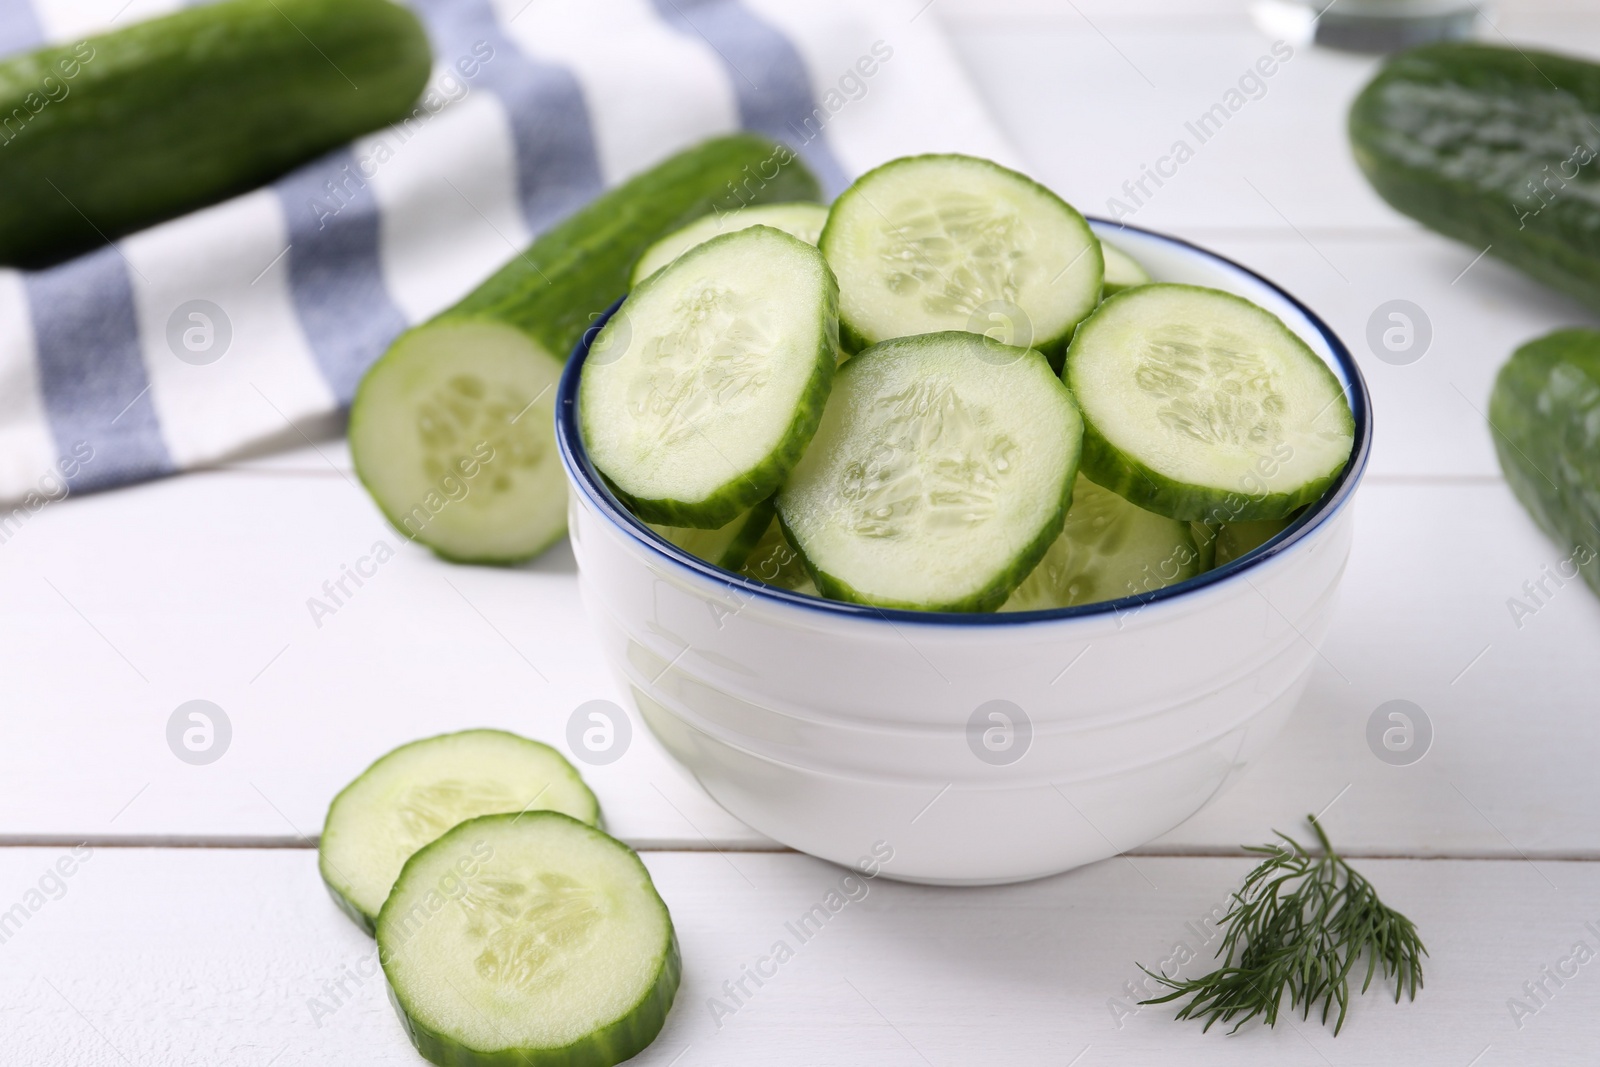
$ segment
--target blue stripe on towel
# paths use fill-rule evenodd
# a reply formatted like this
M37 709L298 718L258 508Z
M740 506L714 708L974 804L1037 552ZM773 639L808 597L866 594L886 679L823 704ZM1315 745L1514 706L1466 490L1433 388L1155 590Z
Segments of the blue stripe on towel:
M0 0L0 57L35 48L43 42L43 36L41 27L29 0Z
M291 295L301 325L323 375L339 405L349 405L362 375L407 324L384 286L379 257L379 220L375 197L351 150L339 149L273 183L286 215L289 246L287 257Z
M108 245L55 267L23 275L35 335L41 393L57 447L64 455L82 440L92 446L95 457L68 481L75 492L157 477L175 470L161 435L149 388L150 383L142 358L128 267L117 248Z
M828 198L839 195L850 183L821 130L828 114L816 108L807 72L798 50L783 33L733 0L653 0L664 21L682 33L704 39L717 52L735 89L742 126L793 146L817 176Z
M413 5L427 26L438 63L453 67L458 77L464 77L458 63L476 64L477 74L465 82L473 87L486 86L502 99L513 130L519 182L519 200L530 232L537 234L582 206L603 189L603 182L588 113L580 86L574 76L563 67L537 60L523 52L501 28L487 0L413 0ZM486 63L481 58L483 44L494 50Z
M338 150L274 183L288 219L290 288L298 317L325 379L341 407L350 403L363 373L407 324L385 288L379 255L380 223L376 201L351 149ZM516 141L520 203L530 229L536 233L589 201L603 186L582 94L573 76L561 68L529 59L504 34L486 0L418 0L416 7L426 23L440 64L477 61L477 73L467 83L489 87L503 97ZM428 122L432 115L419 104L414 123ZM492 58L483 62L481 43L493 49Z

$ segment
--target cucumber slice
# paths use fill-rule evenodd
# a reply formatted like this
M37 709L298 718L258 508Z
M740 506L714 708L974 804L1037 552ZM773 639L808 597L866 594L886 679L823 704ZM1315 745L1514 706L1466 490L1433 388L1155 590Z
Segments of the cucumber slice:
M330 806L319 846L319 871L338 904L369 933L404 864L418 850L461 821L486 814L551 808L592 824L600 822L598 802L571 764L551 747L501 730L474 729L411 742L381 757L337 795Z
M1146 511L1079 475L1062 531L1036 567L1003 605L1001 611L1029 611L1069 607L1143 593L1170 585L1200 573L1200 555L1188 524Z
M650 524L651 528L671 543L697 557L724 569L738 571L743 567L763 535L774 523L774 501L768 498L722 527L710 530Z
M670 915L638 856L629 848L588 825L556 812L488 815L461 823L409 859L378 918L379 956L396 1008L416 1049L432 1063L456 1067L608 1067L640 1053L659 1033L679 985L682 965Z
M1101 247L1104 263L1103 297L1108 297L1129 288L1151 283L1153 278L1133 257L1109 242L1101 241Z
M1201 571L1208 570L1239 558L1261 546L1288 527L1300 513L1300 509L1284 519L1236 522L1191 522L1190 526L1201 553Z
M540 553L565 533L565 515L565 485L554 438L555 385L564 365L519 329L489 320L463 320L405 333L363 379L351 410L349 437L358 475L391 523L404 534L427 545L444 558L464 562L509 563Z
M841 334L850 351L891 338L951 330L968 330L1011 345L1043 351L1056 367L1073 329L1099 301L1103 269L1100 245L1081 215L1049 190L1022 175L988 161L960 155L923 155L895 160L861 176L835 203L819 243L841 286Z
M771 586L812 595L819 595L816 587L805 567L798 552L784 536L781 524L774 515L768 528L753 548L740 572L744 576Z
M1216 290L1184 285L1152 284L1128 290L1105 301L1078 331L1067 354L1065 378L1082 410L1084 422L1083 470L1092 480L1144 508L1176 519L1237 521L1281 518L1319 497L1347 463L1354 441L1354 420L1337 379L1307 345L1272 314L1243 298Z
M778 497L778 510L787 538L800 550L818 588L828 597L889 607L952 611L995 610L1033 569L1061 531L1080 454L1081 422L1072 398L1038 351L1011 348L975 334L955 331L882 342L844 362L816 438Z
M1217 538L1221 528L1220 524L1212 522L1192 521L1189 524L1192 536L1199 551L1199 568L1202 573L1216 567L1216 550Z
M815 246L828 216L828 208L817 203L795 202L748 207L731 212L708 215L665 237L647 249L632 272L631 287L636 287L644 280L689 250L719 235L758 225L770 226Z
M1264 544L1291 524L1292 518L1285 519L1226 523L1220 529L1215 540L1215 565L1220 565L1241 557Z
M707 529L719 528L776 491L813 436L832 383L837 355L837 284L818 250L772 227L756 226L709 240L645 281L597 335L583 370L578 399L580 423L591 460L630 510L647 522Z

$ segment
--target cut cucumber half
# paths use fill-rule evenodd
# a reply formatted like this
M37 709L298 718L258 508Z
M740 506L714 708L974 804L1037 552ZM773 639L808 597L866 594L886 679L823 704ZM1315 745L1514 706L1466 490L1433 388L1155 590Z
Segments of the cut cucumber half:
M432 1063L460 1067L608 1067L640 1053L660 1032L680 981L681 961L670 916L642 862L631 849L588 825L556 812L488 815L458 825L410 858L377 918L379 956L396 1008L416 1049Z
M1219 566L1230 561L1241 557L1263 545L1291 525L1292 517L1278 520L1235 522L1224 524L1217 534L1215 545L1215 564Z
M887 607L950 611L988 611L997 608L1031 571L1059 534L1070 498L1080 450L1081 423L1072 398L1038 351L1012 348L969 332L947 332L882 342L844 362L816 437L777 499L785 534L800 552L819 589L829 597Z
M815 246L828 216L828 208L817 203L795 202L755 206L705 216L662 239L647 249L632 272L631 287L636 287L644 280L689 250L717 236L758 225L770 226Z
M369 932L403 865L419 849L464 820L485 814L551 809L593 824L601 818L597 800L568 761L551 747L501 730L474 729L411 742L381 757L337 795L330 806L319 847L319 869L336 902Z
M650 524L651 528L669 542L702 560L727 570L738 571L743 567L757 544L768 529L774 525L774 501L768 498L722 527L710 530Z
M644 281L598 334L583 369L578 402L581 430L591 459L623 502L645 522L710 529L723 526L776 491L813 436L832 383L837 355L837 285L818 250L769 226L756 226L709 240Z
M451 560L505 564L532 557L559 539L565 528L568 494L553 439L553 385L569 354L626 286L634 263L651 243L710 211L731 209L746 201L790 201L818 195L817 182L788 148L758 136L740 133L693 145L604 193L542 234L453 307L403 333L365 377L351 407L349 437L355 468L381 509L399 530ZM778 174L750 190L733 183L776 161ZM495 452L494 462L479 469L476 450Z
M348 433L357 474L394 527L449 560L505 564L533 556L561 538L565 531L565 509L550 502L565 501L566 489L554 439L554 389L564 364L519 329L489 320L446 321L404 334L363 379L352 406Z
M1347 463L1354 442L1354 420L1337 378L1323 361L1275 316L1244 298L1217 290L1176 284L1151 284L1128 290L1106 300L1079 329L1066 356L1065 378L1080 406L1084 422L1083 471L1092 480L1140 506L1175 519L1237 521L1281 518L1321 496Z
M783 534L781 523L774 516L769 526L750 553L740 572L744 576L771 586L812 595L818 595L817 589L802 561L800 555Z
M1102 241L1101 246L1104 262L1103 297L1108 297L1129 288L1152 283L1152 277L1134 258L1111 243Z
M960 155L924 155L895 160L863 175L835 202L819 243L841 285L841 330L846 347L856 350L890 338L952 330L975 332L1009 345L1040 349L1056 364L1074 327L1093 309L1100 297L1103 268L1100 244L1081 215L1052 192L1024 176L988 161Z
M1004 604L1001 611L1027 611L1063 608L1139 594L1168 586L1200 573L1200 556L1188 524L1146 511L1079 475L1061 534L1050 547L1041 561Z

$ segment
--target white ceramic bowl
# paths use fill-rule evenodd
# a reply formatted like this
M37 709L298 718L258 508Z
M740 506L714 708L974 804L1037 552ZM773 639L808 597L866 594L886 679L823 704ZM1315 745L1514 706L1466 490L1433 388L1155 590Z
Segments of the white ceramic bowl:
M782 843L843 865L893 849L883 874L908 881L984 885L1050 875L1143 844L1177 825L1217 795L1278 731L1304 689L1331 617L1351 542L1351 497L1367 462L1371 438L1369 396L1353 358L1325 324L1287 293L1245 268L1178 239L1095 221L1096 231L1125 248L1160 280L1201 284L1238 293L1273 311L1330 365L1347 388L1357 428L1353 459L1328 494L1262 550L1190 580L1148 594L1076 608L1020 614L915 613L825 601L759 585L706 564L659 538L616 502L584 453L574 402L588 345L580 345L560 384L557 437L571 486L570 531L585 603L606 653L653 733L730 813Z

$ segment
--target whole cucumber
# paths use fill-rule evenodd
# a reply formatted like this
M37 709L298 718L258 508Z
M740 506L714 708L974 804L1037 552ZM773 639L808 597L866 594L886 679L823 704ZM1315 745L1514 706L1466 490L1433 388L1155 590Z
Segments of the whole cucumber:
M415 15L390 0L222 0L75 43L43 49L0 62L0 264L34 265L52 262L138 229L255 187L342 143L406 116L426 83L432 63L427 39Z
M1489 420L1502 469L1514 494L1565 556L1555 567L1567 579L1580 572L1590 587L1600 594L1600 330L1566 328L1521 346L1499 372L1490 399Z
M1529 50L1449 42L1415 49L1391 58L1351 105L1348 127L1357 162L1377 192L1395 208L1439 232L1501 257L1530 275L1595 307L1600 307L1600 138L1600 66L1574 58Z

